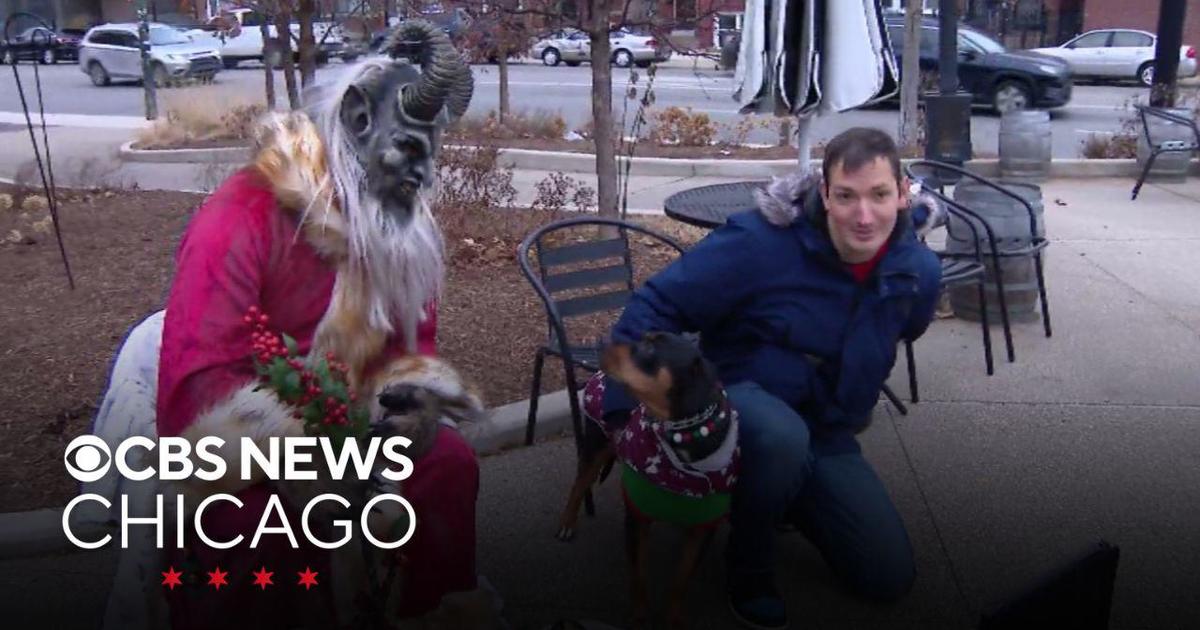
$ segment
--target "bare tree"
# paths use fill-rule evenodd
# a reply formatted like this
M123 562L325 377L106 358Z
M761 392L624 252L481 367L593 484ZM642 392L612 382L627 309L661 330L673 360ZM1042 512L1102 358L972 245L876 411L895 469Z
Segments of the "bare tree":
M899 133L900 146L905 149L917 146L919 142L918 135L919 123L919 95L922 82L919 61L919 55L921 28L921 11L922 3L916 0L909 0L906 5L901 75L901 95Z
M265 20L260 23L260 32L264 45L264 54L263 59L264 69L265 91L268 111L274 111L277 104L273 66L274 62L270 55L266 54L266 43L270 42L271 38L267 22Z
M679 52L695 52L678 46L663 35L675 24L675 19L658 16L655 12L656 3L651 0L520 0L495 0L487 4L497 10L503 22L529 16L533 18L525 34L527 40L564 28L573 28L587 34L589 43L589 59L592 77L591 93L593 138L596 162L598 210L600 214L615 216L619 213L616 157L618 134L612 107L612 51L610 37L613 32L622 28L644 29L654 33L657 40ZM715 3L698 0L695 15L688 16L688 22L697 22L716 13ZM507 97L507 70L505 66L501 89L503 97ZM467 0L468 5L473 2L479 5L485 0Z

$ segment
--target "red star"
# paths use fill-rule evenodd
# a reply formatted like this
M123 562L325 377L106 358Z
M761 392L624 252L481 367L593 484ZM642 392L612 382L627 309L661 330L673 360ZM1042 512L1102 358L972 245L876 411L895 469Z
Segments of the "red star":
M308 590L313 586L319 585L315 577L319 574L313 571L308 567L306 566L305 572L298 572L299 580L298 585L304 586Z
M219 592L220 587L228 585L226 578L229 572L222 572L218 566L214 572L208 572L209 578L208 585L214 586Z
M175 586L182 586L181 578L183 572L176 572L172 565L167 572L162 572L163 578L162 585L167 587L173 590Z
M273 576L273 572L267 572L264 565L259 572L253 572L254 577L255 575L254 585L260 586L261 590L265 590L268 585L273 585L271 578Z

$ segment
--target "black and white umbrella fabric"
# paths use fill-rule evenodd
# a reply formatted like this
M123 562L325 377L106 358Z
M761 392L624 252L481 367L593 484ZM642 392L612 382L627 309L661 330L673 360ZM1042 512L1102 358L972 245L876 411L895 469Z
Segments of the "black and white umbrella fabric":
M898 71L878 0L747 0L743 24L741 47L734 79L734 98L741 106L741 113L768 113L806 117L817 113L848 111L892 96L898 91Z

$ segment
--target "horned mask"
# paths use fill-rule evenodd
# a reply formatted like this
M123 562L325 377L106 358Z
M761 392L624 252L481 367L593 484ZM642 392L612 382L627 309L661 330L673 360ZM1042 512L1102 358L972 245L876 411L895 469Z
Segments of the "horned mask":
M441 131L466 111L473 93L473 79L470 68L453 46L444 32L428 22L415 20L396 27L381 48L389 60L367 65L342 94L338 117L346 137L356 154L364 176L365 192L381 202L381 210L399 226L405 225L413 216L419 192L432 186L435 170L434 161L440 142Z

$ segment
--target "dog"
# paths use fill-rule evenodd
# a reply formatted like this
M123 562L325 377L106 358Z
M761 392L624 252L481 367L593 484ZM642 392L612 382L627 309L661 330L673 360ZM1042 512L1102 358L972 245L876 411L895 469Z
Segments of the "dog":
M647 542L651 524L657 520L685 527L686 541L668 599L668 622L671 628L686 628L683 600L694 569L718 524L727 516L738 464L737 418L711 364L703 358L695 344L678 335L650 331L638 343L609 345L602 353L600 371L585 385L583 447L578 471L560 519L557 537L564 541L574 538L580 504L591 485L602 482L613 468L619 466L625 508L626 550L635 623L645 623L649 615L647 588ZM602 404L607 378L622 384L640 404L630 412L603 417Z

